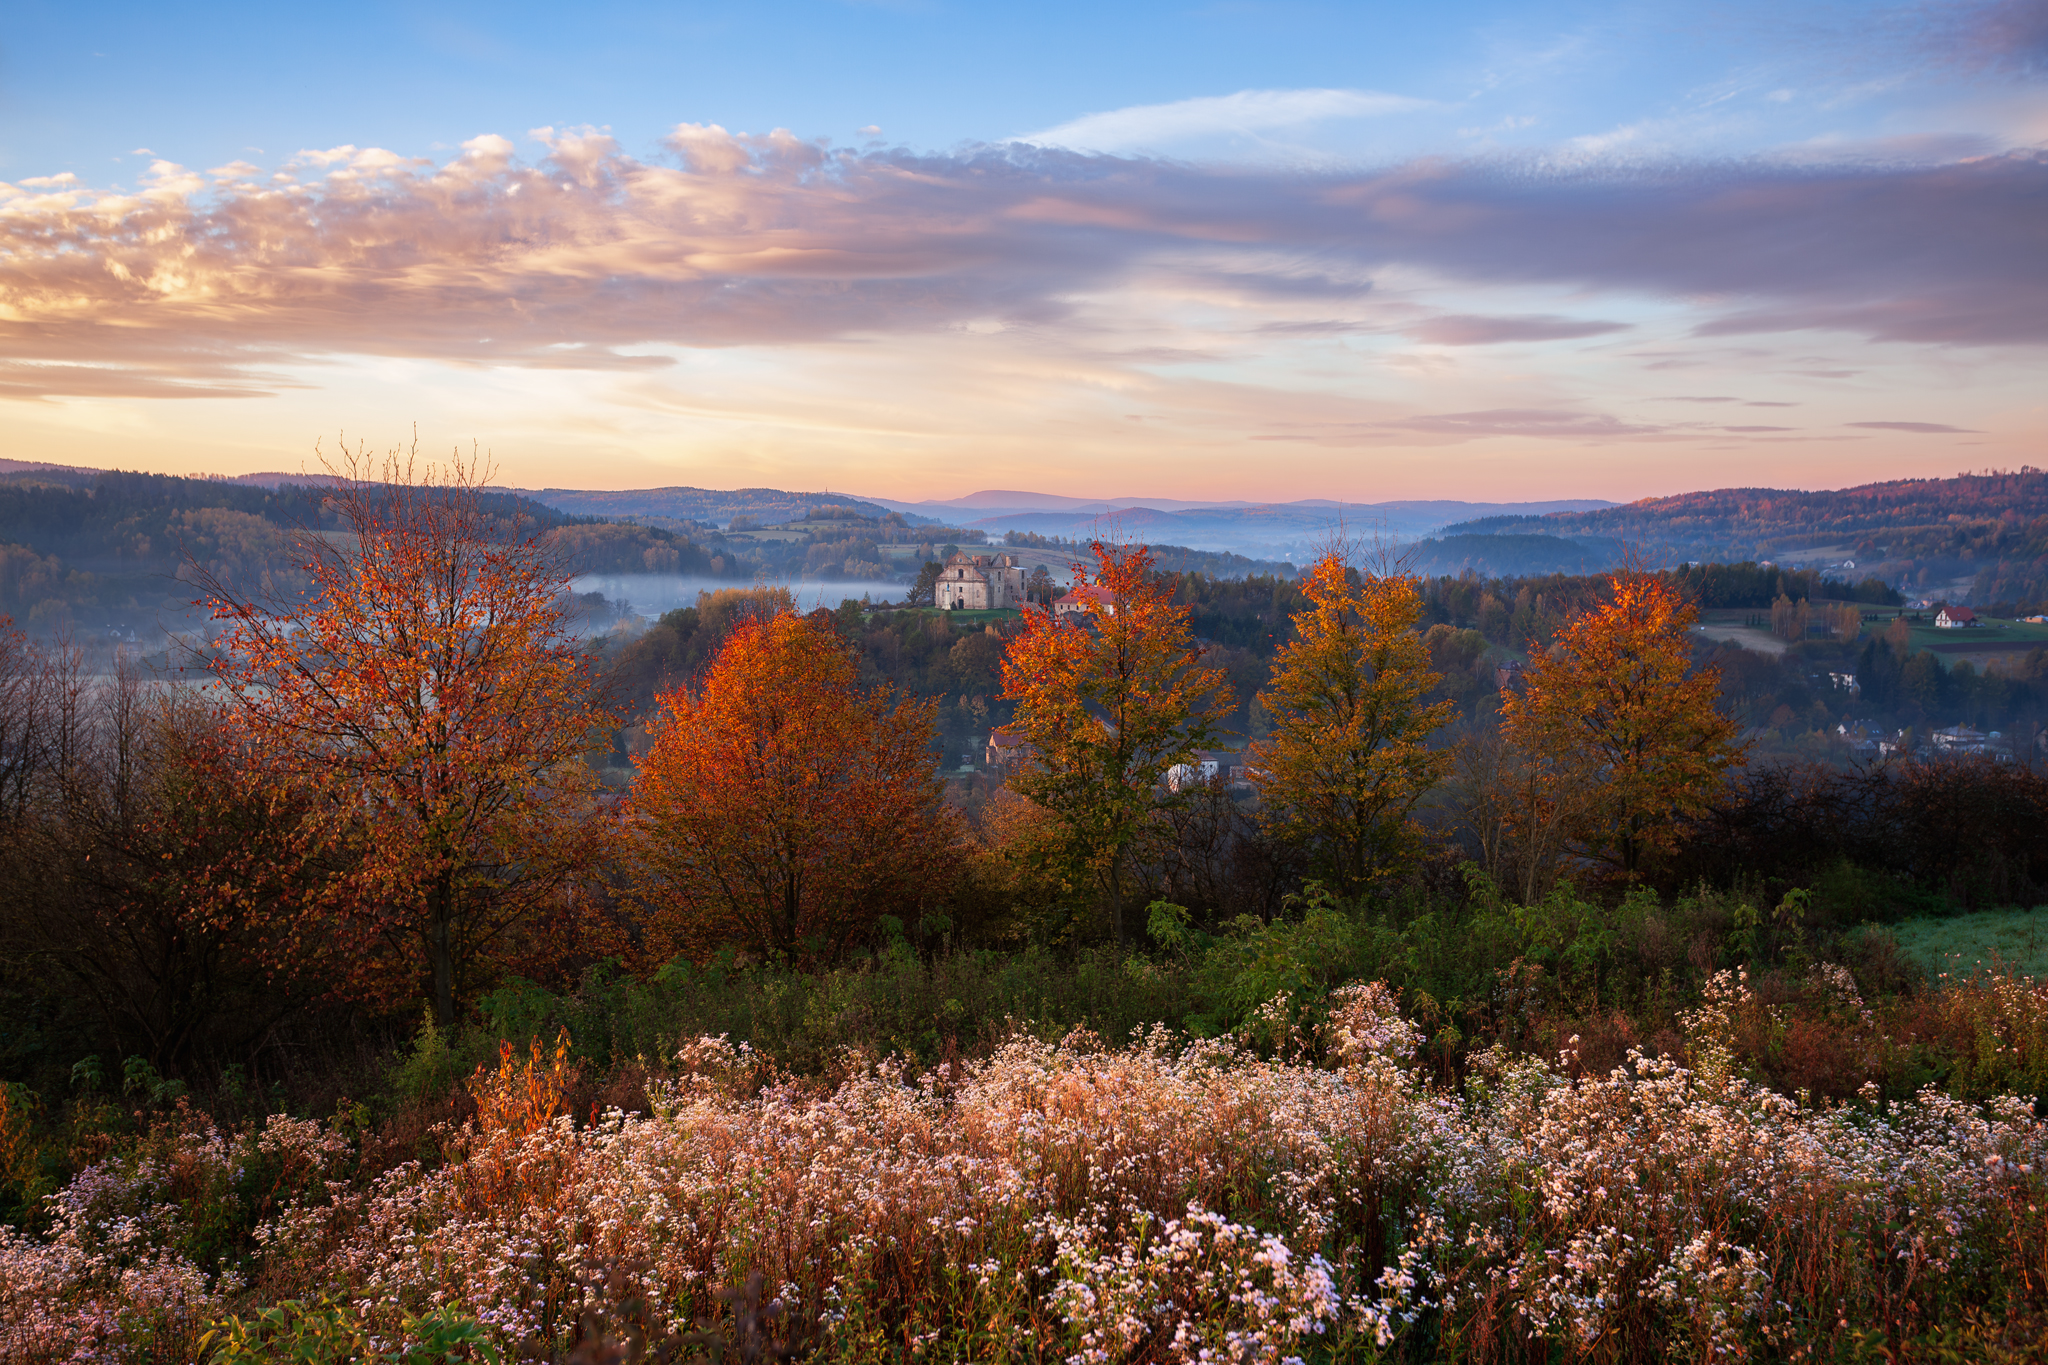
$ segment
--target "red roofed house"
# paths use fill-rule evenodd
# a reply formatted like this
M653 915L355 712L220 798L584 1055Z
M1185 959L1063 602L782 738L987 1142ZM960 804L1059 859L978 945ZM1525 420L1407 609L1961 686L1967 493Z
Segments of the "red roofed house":
M1962 628L1979 626L1979 621L1968 607L1949 606L1943 608L1937 616L1934 624L1938 628Z
M1115 596L1109 589L1092 585L1078 585L1052 603L1055 621L1085 620L1089 613L1088 603L1092 601L1100 604L1103 614L1115 615Z
M988 768L999 771L1006 770L1030 757L1034 751L1031 745L1004 726L991 731L985 750L985 763Z

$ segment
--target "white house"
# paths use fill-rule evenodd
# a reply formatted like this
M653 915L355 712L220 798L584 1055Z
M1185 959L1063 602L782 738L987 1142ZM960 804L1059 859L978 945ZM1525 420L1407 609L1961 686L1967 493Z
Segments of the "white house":
M1193 757L1194 761L1169 767L1166 776L1166 785L1170 790L1179 791L1187 787L1213 781L1220 776L1228 780L1237 780L1243 775L1238 754L1226 751L1198 751Z
M1967 607L1949 606L1943 608L1937 616L1934 624L1939 629L1977 627L1980 623L1972 611Z

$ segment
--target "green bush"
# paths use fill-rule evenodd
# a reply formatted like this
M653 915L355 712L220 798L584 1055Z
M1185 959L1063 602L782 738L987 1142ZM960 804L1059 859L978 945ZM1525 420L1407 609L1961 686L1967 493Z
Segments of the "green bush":
M354 1305L329 1298L313 1303L292 1299L258 1311L248 1318L231 1317L215 1325L200 1341L207 1365L445 1365L450 1362L485 1362L500 1365L503 1357L479 1322L450 1308L438 1308L419 1316L406 1315L401 1330L407 1342L387 1351L373 1347L373 1329Z

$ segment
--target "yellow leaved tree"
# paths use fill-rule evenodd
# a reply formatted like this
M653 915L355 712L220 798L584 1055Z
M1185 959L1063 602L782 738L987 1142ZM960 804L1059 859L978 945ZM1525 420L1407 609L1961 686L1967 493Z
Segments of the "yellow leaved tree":
M1171 588L1154 576L1148 550L1095 543L1096 571L1075 566L1085 610L1078 621L1061 621L1046 612L1027 612L1023 632L1012 640L1001 664L1005 697L1018 703L1010 729L1032 756L1008 785L1053 816L1069 864L1092 877L1110 905L1113 933L1123 939L1132 847L1165 799L1169 774L1219 738L1221 718L1231 710L1231 693L1222 669L1202 666L1185 607L1173 604Z
M1450 755L1427 747L1427 737L1452 717L1454 704L1423 700L1439 681L1422 638L1413 630L1423 611L1414 578L1383 563L1377 572L1359 572L1335 549L1315 562L1303 587L1310 606L1294 618L1296 637L1281 648L1261 702L1273 719L1272 734L1252 746L1250 768L1262 802L1261 820L1272 834L1306 848L1317 872L1335 888L1349 895L1402 866L1413 854L1417 837L1410 815L1417 802L1444 776Z

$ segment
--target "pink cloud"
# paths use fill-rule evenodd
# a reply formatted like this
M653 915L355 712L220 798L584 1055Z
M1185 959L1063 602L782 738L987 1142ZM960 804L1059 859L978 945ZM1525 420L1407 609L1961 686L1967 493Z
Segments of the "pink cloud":
M602 130L536 130L544 153L528 165L505 138L484 135L443 166L351 145L302 154L267 184L239 162L215 182L159 160L136 191L103 191L68 182L0 184L0 393L250 394L276 388L279 367L339 355L421 356L456 363L633 370L667 363L659 350L936 332L990 317L1050 329L1073 318L1077 297L1129 281L1157 260L1198 248L1220 286L1269 300L1330 304L1366 295L1373 271L1403 265L1483 288L1536 285L1656 295L1702 311L1702 335L1833 327L1881 339L1989 346L2048 342L2048 275L2040 267L2038 227L2048 196L2048 158L2026 154L1926 169L1680 167L1661 173L1543 175L1523 168L1433 162L1373 173L1254 172L1016 147L931 156L833 151L782 132L744 137L715 126L679 126L663 159L631 158ZM1450 314L1411 324L1410 334L1452 346L1611 334L1625 324L1542 315ZM1529 433L1621 434L1649 428L1521 414ZM1487 413L1424 418L1445 432L1471 430ZM1311 319L1268 326L1308 334L1352 323Z
M1906 421L1865 421L1845 424L1854 428L1884 430L1921 434L1983 434L1973 429L1963 428L1947 424Z
M1664 434L1668 429L1659 426L1627 423L1608 415L1537 409L1499 409L1415 417L1389 424L1398 428L1434 434L1473 437L1504 436L1531 436L1552 439L1576 439L1654 436Z

